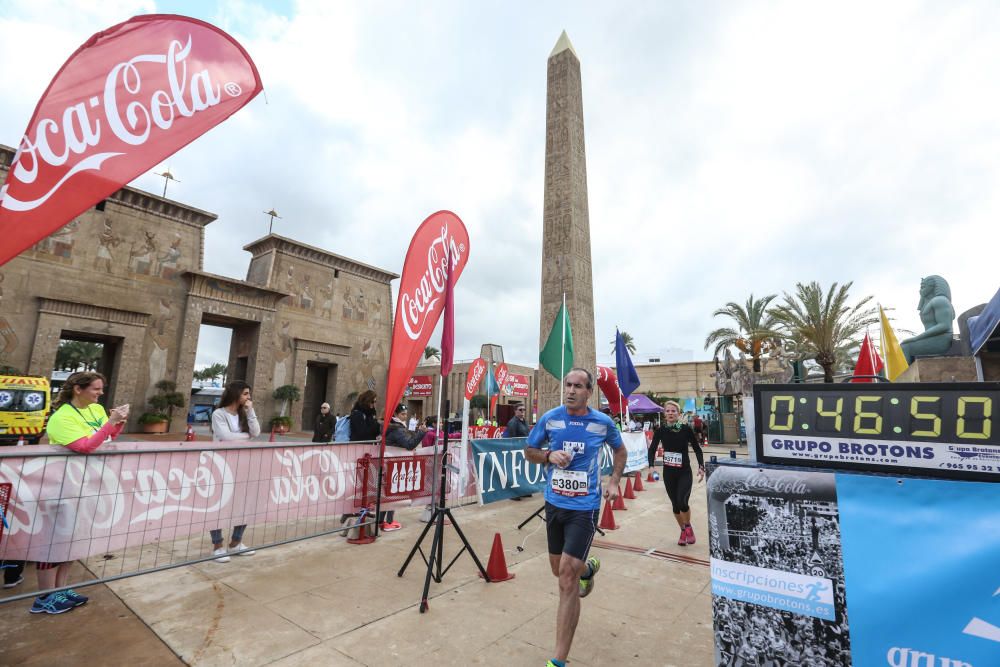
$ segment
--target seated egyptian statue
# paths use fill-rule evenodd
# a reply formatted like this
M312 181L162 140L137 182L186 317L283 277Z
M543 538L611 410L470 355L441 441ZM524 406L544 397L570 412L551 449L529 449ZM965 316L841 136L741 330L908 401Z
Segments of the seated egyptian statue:
M918 306L921 320L925 328L924 332L901 342L901 346L909 364L918 356L943 355L949 351L953 338L953 322L955 318L955 312L951 302L950 288L946 280L939 276L934 275L921 279L920 293L921 297Z

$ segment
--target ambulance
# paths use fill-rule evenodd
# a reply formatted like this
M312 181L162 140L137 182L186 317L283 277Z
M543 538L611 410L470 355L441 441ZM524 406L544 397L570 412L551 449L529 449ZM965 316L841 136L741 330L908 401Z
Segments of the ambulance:
M22 439L28 444L37 444L44 433L47 415L50 409L50 382L48 378L42 377L15 375L0 375L0 444L13 444Z

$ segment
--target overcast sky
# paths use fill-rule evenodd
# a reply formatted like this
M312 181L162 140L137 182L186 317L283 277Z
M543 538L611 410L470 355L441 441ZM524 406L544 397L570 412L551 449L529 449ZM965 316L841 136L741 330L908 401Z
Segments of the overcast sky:
M457 358L474 358L485 341L503 345L508 362L537 364L543 192L546 58L564 28L582 62L598 360L608 360L616 325L632 334L641 353L680 347L705 360L704 337L718 325L710 313L728 301L793 290L796 281L854 281L853 296L870 295L895 310L899 328L920 331L916 308L920 277L936 273L950 281L957 313L990 299L1000 285L1000 39L1000 4L993 2L724 2L298 2L102 0L1 0L0 142L16 146L40 94L66 58L93 33L140 13L184 13L219 25L244 45L259 68L266 94L170 159L170 197L220 215L208 228L204 270L244 279L249 256L241 247L267 233L267 208L280 211L275 232L399 273L412 230L431 212L450 208L463 219L470 232L471 256L457 291ZM229 339L215 336L199 349L199 365L225 358ZM132 184L159 194L163 181L150 173Z

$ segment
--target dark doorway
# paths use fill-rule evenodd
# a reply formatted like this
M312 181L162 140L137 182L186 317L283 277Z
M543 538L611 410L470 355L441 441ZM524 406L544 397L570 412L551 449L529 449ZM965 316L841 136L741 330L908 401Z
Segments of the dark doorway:
M333 394L333 387L335 382L336 366L332 364L313 362L308 362L306 368L305 388L303 393L302 408L302 428L307 431L312 429L316 417L319 413L321 403L327 402L334 406L335 402Z
M57 390L56 384L62 385L62 375L80 371L92 371L99 372L107 378L104 395L99 399L99 403L107 409L115 382L120 358L122 338L63 330L61 334L54 370L64 372L58 374L60 381L53 381L53 390Z

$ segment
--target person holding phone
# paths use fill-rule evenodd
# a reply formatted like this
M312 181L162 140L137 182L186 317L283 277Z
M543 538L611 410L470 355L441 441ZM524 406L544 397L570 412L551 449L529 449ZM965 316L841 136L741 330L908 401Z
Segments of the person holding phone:
M227 385L220 400L220 407L213 412L211 422L214 441L248 441L260 435L261 430L259 421L254 411L251 395L252 388L246 382L236 381ZM214 529L210 531L216 562L225 563L230 562L229 551L241 556L252 556L256 551L248 549L241 540L247 524L241 524L233 527L228 549L224 548L222 529Z
M84 454L92 452L121 433L129 414L129 404L113 408L109 415L98 401L105 391L107 378L96 372L79 372L71 375L62 386L54 405L54 411L46 426L49 443L53 445L64 446L73 451ZM70 589L35 597L30 613L60 614L86 603L89 598ZM39 590L45 590L66 587L73 562L45 563L39 561L36 565Z

